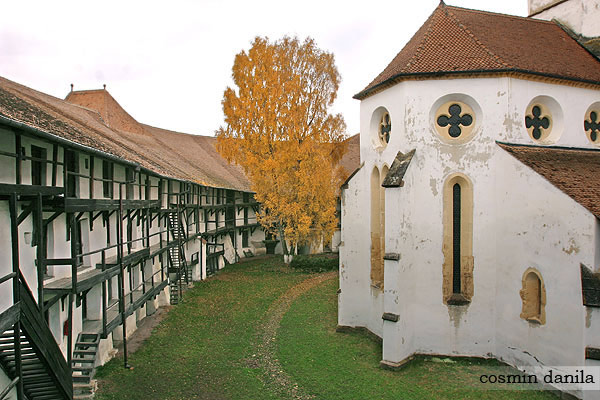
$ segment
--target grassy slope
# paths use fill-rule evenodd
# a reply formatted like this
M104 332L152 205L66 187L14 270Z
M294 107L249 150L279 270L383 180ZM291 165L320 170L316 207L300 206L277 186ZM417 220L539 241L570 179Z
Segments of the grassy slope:
M405 368L396 372L383 370L378 366L381 359L381 345L363 334L347 333L336 333L337 280L327 282L305 294L295 302L283 319L279 333L279 357L285 370L309 393L313 394L319 399L335 400L370 399L556 399L553 394L528 391L481 390L474 387L479 376L498 366L497 361L477 361L459 360L453 363L433 362L422 357L416 359Z

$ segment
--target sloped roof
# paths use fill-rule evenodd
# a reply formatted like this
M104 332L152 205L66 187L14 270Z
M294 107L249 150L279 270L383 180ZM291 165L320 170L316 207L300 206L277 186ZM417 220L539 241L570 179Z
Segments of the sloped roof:
M216 138L185 134L152 127L139 123L127 113L122 108L106 90L71 92L67 97L67 101L53 97L0 77L0 115L68 140L118 157L164 176L195 182L209 186L249 191L250 184L240 167L230 164L217 153L215 147Z
M552 184L587 209L598 218L600 218L600 150L572 148L550 147L498 143L498 145L520 161L548 180Z
M429 18L386 68L364 89L353 97L362 99L401 80L413 77L432 77L456 74L475 74L515 72L583 82L600 85L600 62L559 26L553 22L449 6L441 2Z
M360 134L356 134L344 140L347 144L346 151L341 159L339 164L344 168L346 175L345 179L356 171L360 166Z

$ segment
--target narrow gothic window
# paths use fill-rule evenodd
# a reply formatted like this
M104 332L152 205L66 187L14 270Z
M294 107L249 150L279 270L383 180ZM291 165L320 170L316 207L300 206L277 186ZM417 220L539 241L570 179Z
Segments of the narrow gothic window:
M473 295L473 269L474 265L473 252L473 188L470 180L462 174L457 173L450 176L444 184L443 205L443 242L442 249L444 260L442 271L443 279L443 300L446 305L463 305L469 303Z
M456 183L453 187L453 293L461 293L461 189L460 184Z

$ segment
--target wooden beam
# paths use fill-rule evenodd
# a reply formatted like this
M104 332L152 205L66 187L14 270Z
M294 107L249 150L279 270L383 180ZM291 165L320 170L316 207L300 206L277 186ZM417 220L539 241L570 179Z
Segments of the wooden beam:
M16 184L21 184L22 179L21 172L22 151L21 148L21 136L20 134L15 132L15 152L16 156L15 161L15 169L16 173L15 180Z
M29 215L32 211L33 207L33 202L32 202L27 206L26 206L17 219L17 225L20 225Z

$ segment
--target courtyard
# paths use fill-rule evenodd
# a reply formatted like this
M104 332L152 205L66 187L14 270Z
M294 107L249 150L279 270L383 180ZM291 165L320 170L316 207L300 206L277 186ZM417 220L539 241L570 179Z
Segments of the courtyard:
M463 359L419 356L400 372L380 369L381 343L364 332L336 332L338 272L307 273L289 268L277 256L230 265L215 276L199 283L185 293L183 302L170 308L163 319L135 352L129 354L130 370L124 369L122 357L117 357L99 369L96 376L99 384L96 399L353 399L555 399L554 394L527 390L498 390L499 386L478 384L480 376L497 372L502 366L495 360Z

